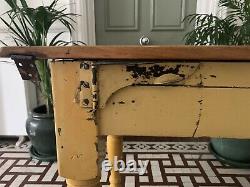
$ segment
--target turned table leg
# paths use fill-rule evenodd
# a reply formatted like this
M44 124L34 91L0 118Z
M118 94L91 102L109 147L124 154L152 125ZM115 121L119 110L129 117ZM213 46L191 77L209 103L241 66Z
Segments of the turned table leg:
M98 177L98 179L86 180L87 181L75 180L68 179L66 180L67 186L68 187L98 187L100 186L99 179Z
M121 175L120 175L119 171L114 171L114 159L116 155L117 159L118 160L122 160L122 152L123 144L122 137L118 136L109 135L107 138L107 146L108 158L112 166L111 174L109 179L110 183L110 187L122 187Z

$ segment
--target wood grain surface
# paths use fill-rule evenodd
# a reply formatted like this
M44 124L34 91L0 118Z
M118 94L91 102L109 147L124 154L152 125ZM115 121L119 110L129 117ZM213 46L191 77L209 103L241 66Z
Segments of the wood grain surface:
M183 46L178 46L82 46L60 47L4 47L0 48L0 57L9 57L14 54L20 54L33 55L38 58L59 59L80 59L98 61L214 61L221 62L250 61L250 46Z

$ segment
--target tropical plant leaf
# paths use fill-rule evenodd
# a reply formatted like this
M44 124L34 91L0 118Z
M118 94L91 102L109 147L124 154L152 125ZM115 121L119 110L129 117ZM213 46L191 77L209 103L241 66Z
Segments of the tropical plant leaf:
M72 32L74 29L73 25L74 21L73 17L77 16L76 14L66 13L66 8L62 7L57 7L59 0L53 0L51 4L47 6L40 6L36 8L29 7L29 6L26 0L3 0L9 5L10 9L4 13L10 20L5 20L1 15L0 21L7 27L11 37L17 46L44 46L48 45L52 46L59 45L65 45L81 43L72 41L68 42L66 41L60 40L60 36L65 32L61 32L55 35L48 44L48 34L51 27L57 22L62 23L71 36ZM39 88L44 96L48 101L49 111L53 111L52 106L53 102L50 76L50 71L49 66L47 60L36 60L36 65L41 81L39 84ZM3 45L8 45L2 41L0 41Z
M61 32L54 36L49 45L50 46L55 46L55 44L54 44L57 39L64 33L66 32L63 32L65 31Z
M8 46L6 43L1 40L0 39L0 44L1 42L4 46Z
M6 3L10 6L12 10L16 10L17 6L18 8L17 4L17 0L5 0Z
M20 0L21 4L23 8L28 8L28 4L27 4L26 0Z
M186 17L189 22L189 24L193 24L194 28L193 30L185 35L186 44L201 45L249 45L250 43L250 0L244 0L246 1L238 0L219 0L219 8L223 9L227 8L227 16L223 19L213 15L209 14L193 14Z

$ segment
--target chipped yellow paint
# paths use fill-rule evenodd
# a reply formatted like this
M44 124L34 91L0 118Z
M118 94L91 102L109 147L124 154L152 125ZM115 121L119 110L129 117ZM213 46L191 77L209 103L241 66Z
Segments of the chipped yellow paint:
M227 63L211 63L213 62L205 63L204 62L200 64L200 68L191 76L187 79L182 82L181 85L194 86L199 85L201 82L203 86L208 87L249 87L250 89L250 75L249 71L250 65L249 63L241 63L239 62L235 63L231 62Z
M81 83L80 92L80 106L84 108L92 108L93 97L92 96L92 89L91 85L92 79L91 62L83 62L81 63L85 63L90 67L87 69L81 68L79 72L79 77L82 84Z
M160 77L155 77L151 75L147 79L144 75L133 78L133 72L127 70L128 67L132 67L135 65L126 65L122 64L118 65L103 65L99 66L98 71L99 95L102 95L99 99L99 107L102 108L104 107L106 102L111 95L120 89L129 86L139 84L145 85L150 84L161 85L176 84L179 82L189 78L190 75L191 77L200 65L196 63L150 63L148 64L138 64L136 67L140 68L145 67L148 72L151 67L159 66L164 67L165 70L169 70L169 73L158 76ZM178 74L174 74L173 71L177 66L180 66ZM184 76L179 75L185 75ZM172 74L171 72L172 69Z
M167 75L164 77L167 84L161 84L154 87L156 78L149 79L150 85L144 86L136 85L138 80L130 77L128 82L125 78L129 77L123 65L108 65L100 67L98 76L100 85L99 95L101 104L98 115L99 133L105 135L112 134L114 135L173 136L187 137L192 136L200 137L200 136L223 137L246 138L250 138L250 116L247 111L250 111L250 75L249 71L250 67L250 63L200 63L195 66L194 71L186 71L184 80L169 83L167 79L173 79ZM108 74L113 76L109 78Z
M136 67L145 68L147 72L152 67L156 65L164 66L168 71L159 76L147 75L138 75L125 64L103 65L95 66L93 62L89 70L80 70L80 62L65 63L57 62L52 64L52 77L55 108L59 170L60 174L67 179L68 186L75 187L99 186L98 180L100 176L100 170L97 165L98 154L96 148L98 136L108 135L107 148L110 161L114 155L121 156L122 143L121 136L158 136L199 137L204 136L217 137L250 138L250 72L250 64L244 63L191 63L187 64L175 63L169 63L141 64ZM110 179L111 185L115 187L122 186L119 173L112 172ZM91 68L97 68L97 84L93 85L92 80L93 76ZM79 88L81 81L88 81L90 89ZM95 119L90 120L90 112L92 108L97 109ZM85 108L81 103L85 97L91 102ZM180 65L177 73L173 70Z
M79 80L80 63L76 62L67 63L59 62L51 63L54 102L56 130L58 159L59 171L60 175L68 179L69 185L73 187L78 186L96 186L99 180L98 175L98 168L97 164L98 154L96 149L97 137L97 129L95 123L86 119L88 115L84 109L80 107L78 103L73 102L77 88L79 87L80 79ZM58 133L58 129L60 129L60 134Z

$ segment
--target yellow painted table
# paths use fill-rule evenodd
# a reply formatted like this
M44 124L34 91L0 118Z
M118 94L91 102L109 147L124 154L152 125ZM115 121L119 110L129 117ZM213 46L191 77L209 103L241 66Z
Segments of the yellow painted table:
M215 137L250 138L250 47L225 47L157 46L138 47L134 46L100 46L96 47L20 47L0 48L0 57L9 57L14 54L23 55L32 55L37 58L64 59L51 62L56 129L59 170L60 175L66 178L68 186L75 187L93 187L99 185L100 171L98 164L105 153L105 149L98 138L107 135L107 149L110 160L115 156L122 157L122 136L157 136L200 137L204 136ZM119 173L112 171L110 179L112 187L122 186Z

